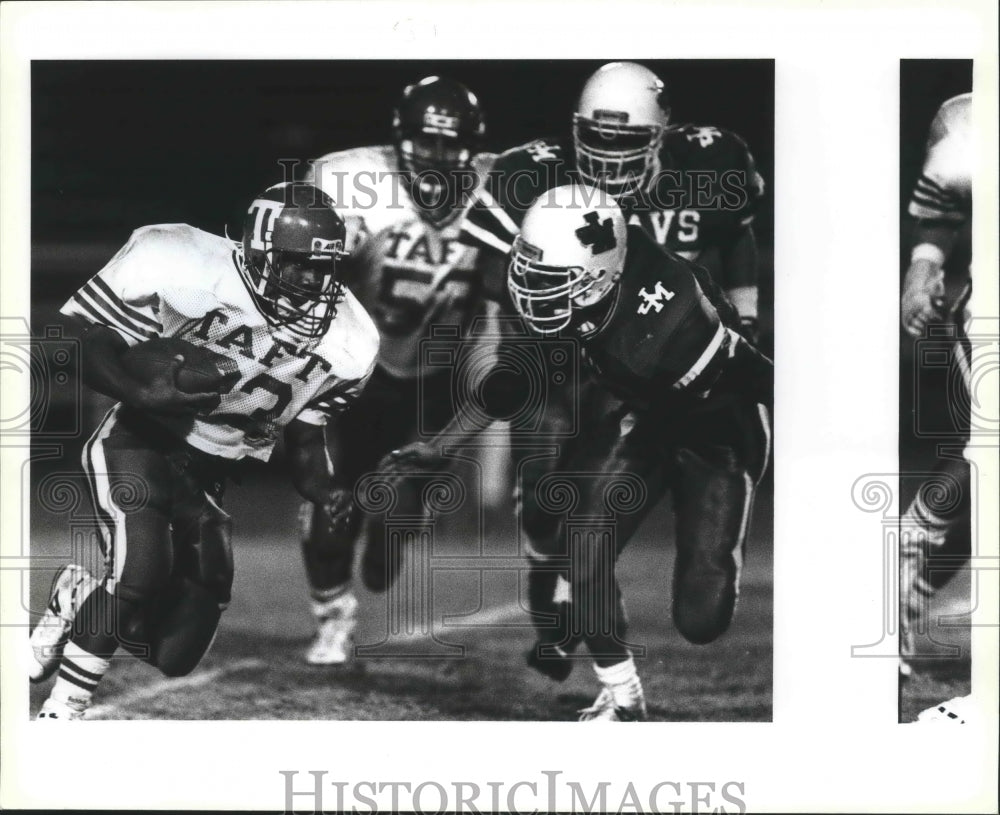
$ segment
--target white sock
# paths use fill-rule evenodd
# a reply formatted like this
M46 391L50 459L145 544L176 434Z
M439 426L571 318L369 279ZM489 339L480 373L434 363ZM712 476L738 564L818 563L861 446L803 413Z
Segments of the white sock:
M75 642L71 641L66 644L56 680L50 695L52 699L77 708L88 705L95 689L110 665L109 661L89 653L81 648Z
M948 519L941 518L928 508L918 495L912 502L900 520L901 541L904 552L914 550L919 551L922 540L926 540L928 546L932 548L938 548L944 545L946 536L954 522Z
M311 589L311 608L316 619L320 621L338 617L352 615L356 605L356 600L351 589L351 583L348 582L329 589Z
M595 672L602 685L610 691L617 706L632 709L642 705L643 693L641 684L633 657L629 655L625 661L605 667L594 665Z

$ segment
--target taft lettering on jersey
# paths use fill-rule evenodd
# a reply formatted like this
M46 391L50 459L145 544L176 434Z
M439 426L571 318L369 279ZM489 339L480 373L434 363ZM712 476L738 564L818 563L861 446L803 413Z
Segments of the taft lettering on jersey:
M220 309L212 309L190 331L182 327L175 336L191 340L195 338L205 341L197 344L209 346L214 345L220 350L228 352L234 351L247 359L255 361L269 368L284 357L292 357L306 362L305 366L294 376L305 383L317 368L323 373L331 371L331 363L319 355L295 343L282 340L272 335L264 335L263 348L259 333L255 349L253 328L244 324L231 327L229 315Z
M258 311L238 273L236 247L231 241L182 224L148 226L135 231L124 248L62 307L62 313L116 330L130 346L153 336L178 337L211 349L232 361L240 376L235 385L222 395L216 409L196 416L193 421L155 415L155 420L197 449L225 458L269 458L281 429L295 419L318 425L325 424L329 416L343 410L362 389L373 367L379 341L373 323L350 292L346 292L327 334L307 343L280 328L274 329ZM149 326L149 332L138 336L122 327L127 317L130 325ZM96 302L88 292L113 292Z
M323 190L356 186L354 177L377 178L371 195L362 204L348 196L346 205L338 208L348 225L348 242L351 247L349 287L374 320L381 337L378 365L396 378L411 379L420 376L420 341L429 334L431 325L454 325L464 330L482 310L482 282L477 269L478 250L458 240L466 213L460 212L456 218L438 227L422 219L402 184L392 146L373 146L329 154L312 162L312 178ZM483 153L473 160L481 183L495 156Z

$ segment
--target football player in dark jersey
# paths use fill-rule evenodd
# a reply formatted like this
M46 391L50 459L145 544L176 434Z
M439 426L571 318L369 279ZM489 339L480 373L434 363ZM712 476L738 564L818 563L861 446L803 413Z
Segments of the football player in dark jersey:
M671 124L665 85L653 72L635 63L617 62L603 66L585 84L573 118L572 139L541 138L502 153L496 161L485 189L475 194L476 201L461 228L466 241L506 254L528 207L547 189L578 181L607 190L619 200L629 223L641 226L660 245L707 268L736 307L747 335L756 334L758 297L758 257L752 222L765 186L748 147L741 137L719 127Z
M511 249L507 288L516 311L535 333L577 339L582 356L596 381L617 397L617 407L592 424L551 475L577 496L572 508L564 505L555 534L531 539L532 582L528 593L537 626L536 666L557 679L568 674L575 644L585 641L603 688L593 706L581 712L581 720L630 721L646 716L643 692L627 638L627 621L614 570L617 557L646 515L668 489L673 491L677 544L673 591L673 620L691 643L710 643L727 630L735 610L741 566L756 485L768 464L770 433L767 409L772 387L772 364L739 334L739 317L705 270L662 248L638 225L627 225L623 211L607 192L567 184L545 192L527 211ZM492 416L509 415L524 399L531 382L513 367L498 367L482 386L481 403Z
M599 69L586 83L573 118L573 140L540 139L506 152L497 159L486 186L474 194L475 201L461 228L464 238L490 252L487 286L511 310L505 285L506 257L529 207L545 190L582 180L619 196L629 226L639 227L657 244L706 267L734 305L719 305L733 314L734 326L753 340L756 334L757 304L757 249L751 222L764 186L746 144L737 135L714 127L671 126L664 84L654 73L635 63L612 63ZM544 551L558 530L556 517L545 509L538 485L573 456L573 447L588 435L587 426L572 436L574 420L585 425L619 407L619 401L591 378L579 388L549 388L542 421L530 448L511 447L518 464L517 510L522 531L533 551ZM560 584L552 574L538 568L531 573L529 592L535 598L562 596ZM564 678L569 666L543 661L533 649L528 662L554 678ZM539 444L556 451L548 459L538 455ZM709 280L704 287L720 290ZM501 345L500 357L508 356Z

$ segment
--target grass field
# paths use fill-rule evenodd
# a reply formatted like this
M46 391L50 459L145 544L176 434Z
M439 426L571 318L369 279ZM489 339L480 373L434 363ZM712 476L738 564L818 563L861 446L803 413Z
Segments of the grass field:
M440 530L441 564L453 567L435 574L433 596L426 616L434 621L430 630L391 639L389 645L342 668L308 667L301 658L312 632L305 578L296 537L296 501L287 485L268 478L233 488L226 503L236 522L234 600L225 614L213 648L193 674L170 680L134 658L117 657L96 695L91 717L114 719L193 719L574 720L578 709L591 705L599 687L587 660L580 661L566 683L554 683L526 667L524 654L534 640L526 614L518 607L518 567L524 564L503 554L516 550L513 521L501 514L492 520L482 547L502 569L478 572L474 560L459 558L479 547L460 522ZM653 512L621 558L619 571L632 622L630 641L645 647L647 655L638 661L652 720L767 721L771 718L772 664L772 558L770 528L770 487L760 497L755 527L751 534L739 608L732 628L721 640L708 646L690 646L674 629L669 615L673 544L668 503ZM33 556L46 566L33 572L29 601L34 612L43 610L52 572L70 548L66 518L52 514L33 506ZM387 597L369 594L359 587L360 617L357 646L376 646L389 631ZM31 714L36 713L50 686L46 683L31 689Z
M959 574L935 596L930 608L930 619L926 637L918 637L917 646L918 658L913 662L914 674L900 682L900 722L914 722L920 712L957 696L969 695L971 687L970 630L968 620L970 589L969 572ZM948 655L949 648L958 648L956 656Z

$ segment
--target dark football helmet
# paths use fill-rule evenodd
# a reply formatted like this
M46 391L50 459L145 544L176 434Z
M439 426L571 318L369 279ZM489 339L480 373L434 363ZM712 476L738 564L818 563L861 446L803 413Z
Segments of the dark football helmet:
M240 274L256 306L272 325L283 328L304 339L318 339L326 333L344 295L344 287L337 274L337 261L344 256L345 223L335 209L332 199L315 186L300 182L286 182L269 187L250 204L244 225Z
M475 172L471 165L472 158L479 151L485 131L485 122L477 97L459 82L438 76L430 76L406 88L394 112L393 129L398 162L409 194L422 217L432 224L443 225L458 214L464 198L475 186Z

